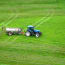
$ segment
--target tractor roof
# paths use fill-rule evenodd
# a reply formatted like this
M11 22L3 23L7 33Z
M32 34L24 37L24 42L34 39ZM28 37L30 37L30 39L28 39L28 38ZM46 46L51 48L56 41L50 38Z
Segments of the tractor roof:
M34 26L30 25L29 24L28 28L34 28Z

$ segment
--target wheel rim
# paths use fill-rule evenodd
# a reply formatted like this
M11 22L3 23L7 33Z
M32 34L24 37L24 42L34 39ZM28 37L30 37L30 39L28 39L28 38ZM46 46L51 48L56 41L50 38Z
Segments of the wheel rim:
M10 32L9 35L12 35Z
M30 33L28 32L27 31L26 36L30 36Z
M39 34L36 34L36 37L39 37Z

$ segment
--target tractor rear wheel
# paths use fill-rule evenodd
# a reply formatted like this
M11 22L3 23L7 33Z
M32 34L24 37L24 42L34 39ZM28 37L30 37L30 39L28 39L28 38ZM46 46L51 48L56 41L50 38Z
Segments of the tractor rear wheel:
M31 36L31 33L27 31L25 35L28 37Z

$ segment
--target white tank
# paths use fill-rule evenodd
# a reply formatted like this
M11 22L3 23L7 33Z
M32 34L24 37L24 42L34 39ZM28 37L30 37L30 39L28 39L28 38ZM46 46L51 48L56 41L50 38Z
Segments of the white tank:
M14 32L20 32L22 30L19 28L6 28L6 31L9 32L9 31Z

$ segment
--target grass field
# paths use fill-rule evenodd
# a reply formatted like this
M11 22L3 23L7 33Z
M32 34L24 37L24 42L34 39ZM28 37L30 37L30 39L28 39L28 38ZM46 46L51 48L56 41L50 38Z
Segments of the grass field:
M10 0L12 1L8 0L0 0L0 61L0 65L65 65L65 1L63 0L56 0L58 1L54 0ZM38 29L42 32L42 36L38 38L34 37L35 36L29 37L27 37L23 35L16 35L10 36L6 35L6 33L1 30L3 29L1 29L3 26L6 27L17 27L21 28L25 31L28 25L32 25L37 27L34 29Z

